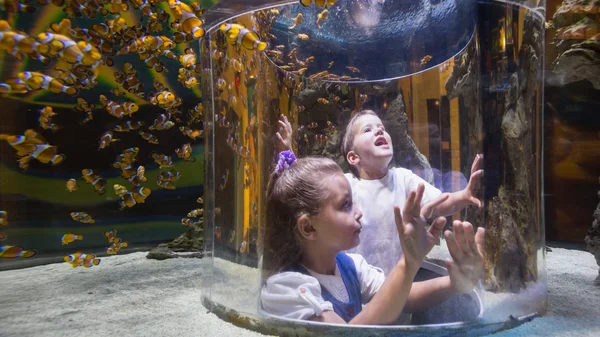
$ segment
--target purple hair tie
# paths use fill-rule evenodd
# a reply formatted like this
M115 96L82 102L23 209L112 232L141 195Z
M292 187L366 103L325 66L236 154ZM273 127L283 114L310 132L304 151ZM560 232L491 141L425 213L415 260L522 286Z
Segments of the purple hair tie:
M292 151L288 150L287 151L283 151L279 153L279 159L275 171L276 169L276 174L279 175L293 163L296 161L296 158Z

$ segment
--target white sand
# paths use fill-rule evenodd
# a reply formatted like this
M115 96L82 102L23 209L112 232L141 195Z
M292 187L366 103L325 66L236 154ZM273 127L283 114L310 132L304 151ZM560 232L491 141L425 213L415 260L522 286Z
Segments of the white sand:
M264 336L257 333L237 327L220 319L206 310L201 304L202 276L210 272L209 260L187 259L173 259L162 261L145 259L146 253L133 253L128 255L104 257L100 265L89 269L73 268L63 263L0 272L0 336L229 336ZM499 333L493 336L600 336L600 288L592 285L599 270L593 256L586 252L554 248L547 255L549 298L549 311L547 315L517 328ZM220 281L213 289L213 299L227 305L253 307L258 273L250 268L235 266L228 262L216 259L215 277ZM234 297L231 289L245 283L245 289L236 289Z

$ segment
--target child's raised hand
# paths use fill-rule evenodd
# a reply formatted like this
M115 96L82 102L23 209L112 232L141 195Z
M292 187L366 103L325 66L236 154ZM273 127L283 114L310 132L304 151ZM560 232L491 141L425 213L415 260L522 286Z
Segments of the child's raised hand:
M413 265L420 266L425 256L429 251L433 245L430 244L431 240L431 234L425 229L426 221L425 217L421 216L421 208L420 204L424 193L424 184L419 184L416 192L412 190L404 206L402 213L397 205L394 206L394 212L396 225L402 247L404 257L406 262Z
M276 134L277 138L277 142L278 152L280 152L288 150L292 151L292 127L286 116L285 117L282 113L278 122L279 130Z
M477 187L480 180L484 172L482 168L480 171L479 167L483 158L483 154L477 154L474 161L472 165L470 178L468 183L465 189L466 195L467 200L472 204L479 208L483 208L483 204L481 200L476 197Z
M475 234L472 226L470 222L453 221L453 232L448 230L444 233L452 259L446 261L452 287L459 293L468 293L473 289L481 277L484 269L484 261L483 257L484 251L484 242L485 230L480 227Z

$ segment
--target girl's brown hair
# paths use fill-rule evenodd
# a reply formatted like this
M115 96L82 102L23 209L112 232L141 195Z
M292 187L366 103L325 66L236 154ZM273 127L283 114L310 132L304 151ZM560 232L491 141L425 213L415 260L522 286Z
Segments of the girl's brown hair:
M281 173L273 172L267 188L266 205L266 221L264 243L263 270L269 275L276 273L299 262L301 257L300 237L296 226L298 218L303 215L313 216L318 214L322 203L328 196L327 177L343 171L332 159L321 157L306 157L297 160Z

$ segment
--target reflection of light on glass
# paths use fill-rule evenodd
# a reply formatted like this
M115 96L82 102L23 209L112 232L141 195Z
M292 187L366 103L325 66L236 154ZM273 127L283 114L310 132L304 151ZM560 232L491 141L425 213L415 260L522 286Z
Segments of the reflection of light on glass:
M361 1L354 1L350 7L352 12L352 16L358 25L364 28L374 27L378 24L383 6L385 0L363 0Z
M506 43L506 38L504 20L501 20L500 23L500 51L505 51Z
M436 106L439 106L439 100L436 100L435 103Z

